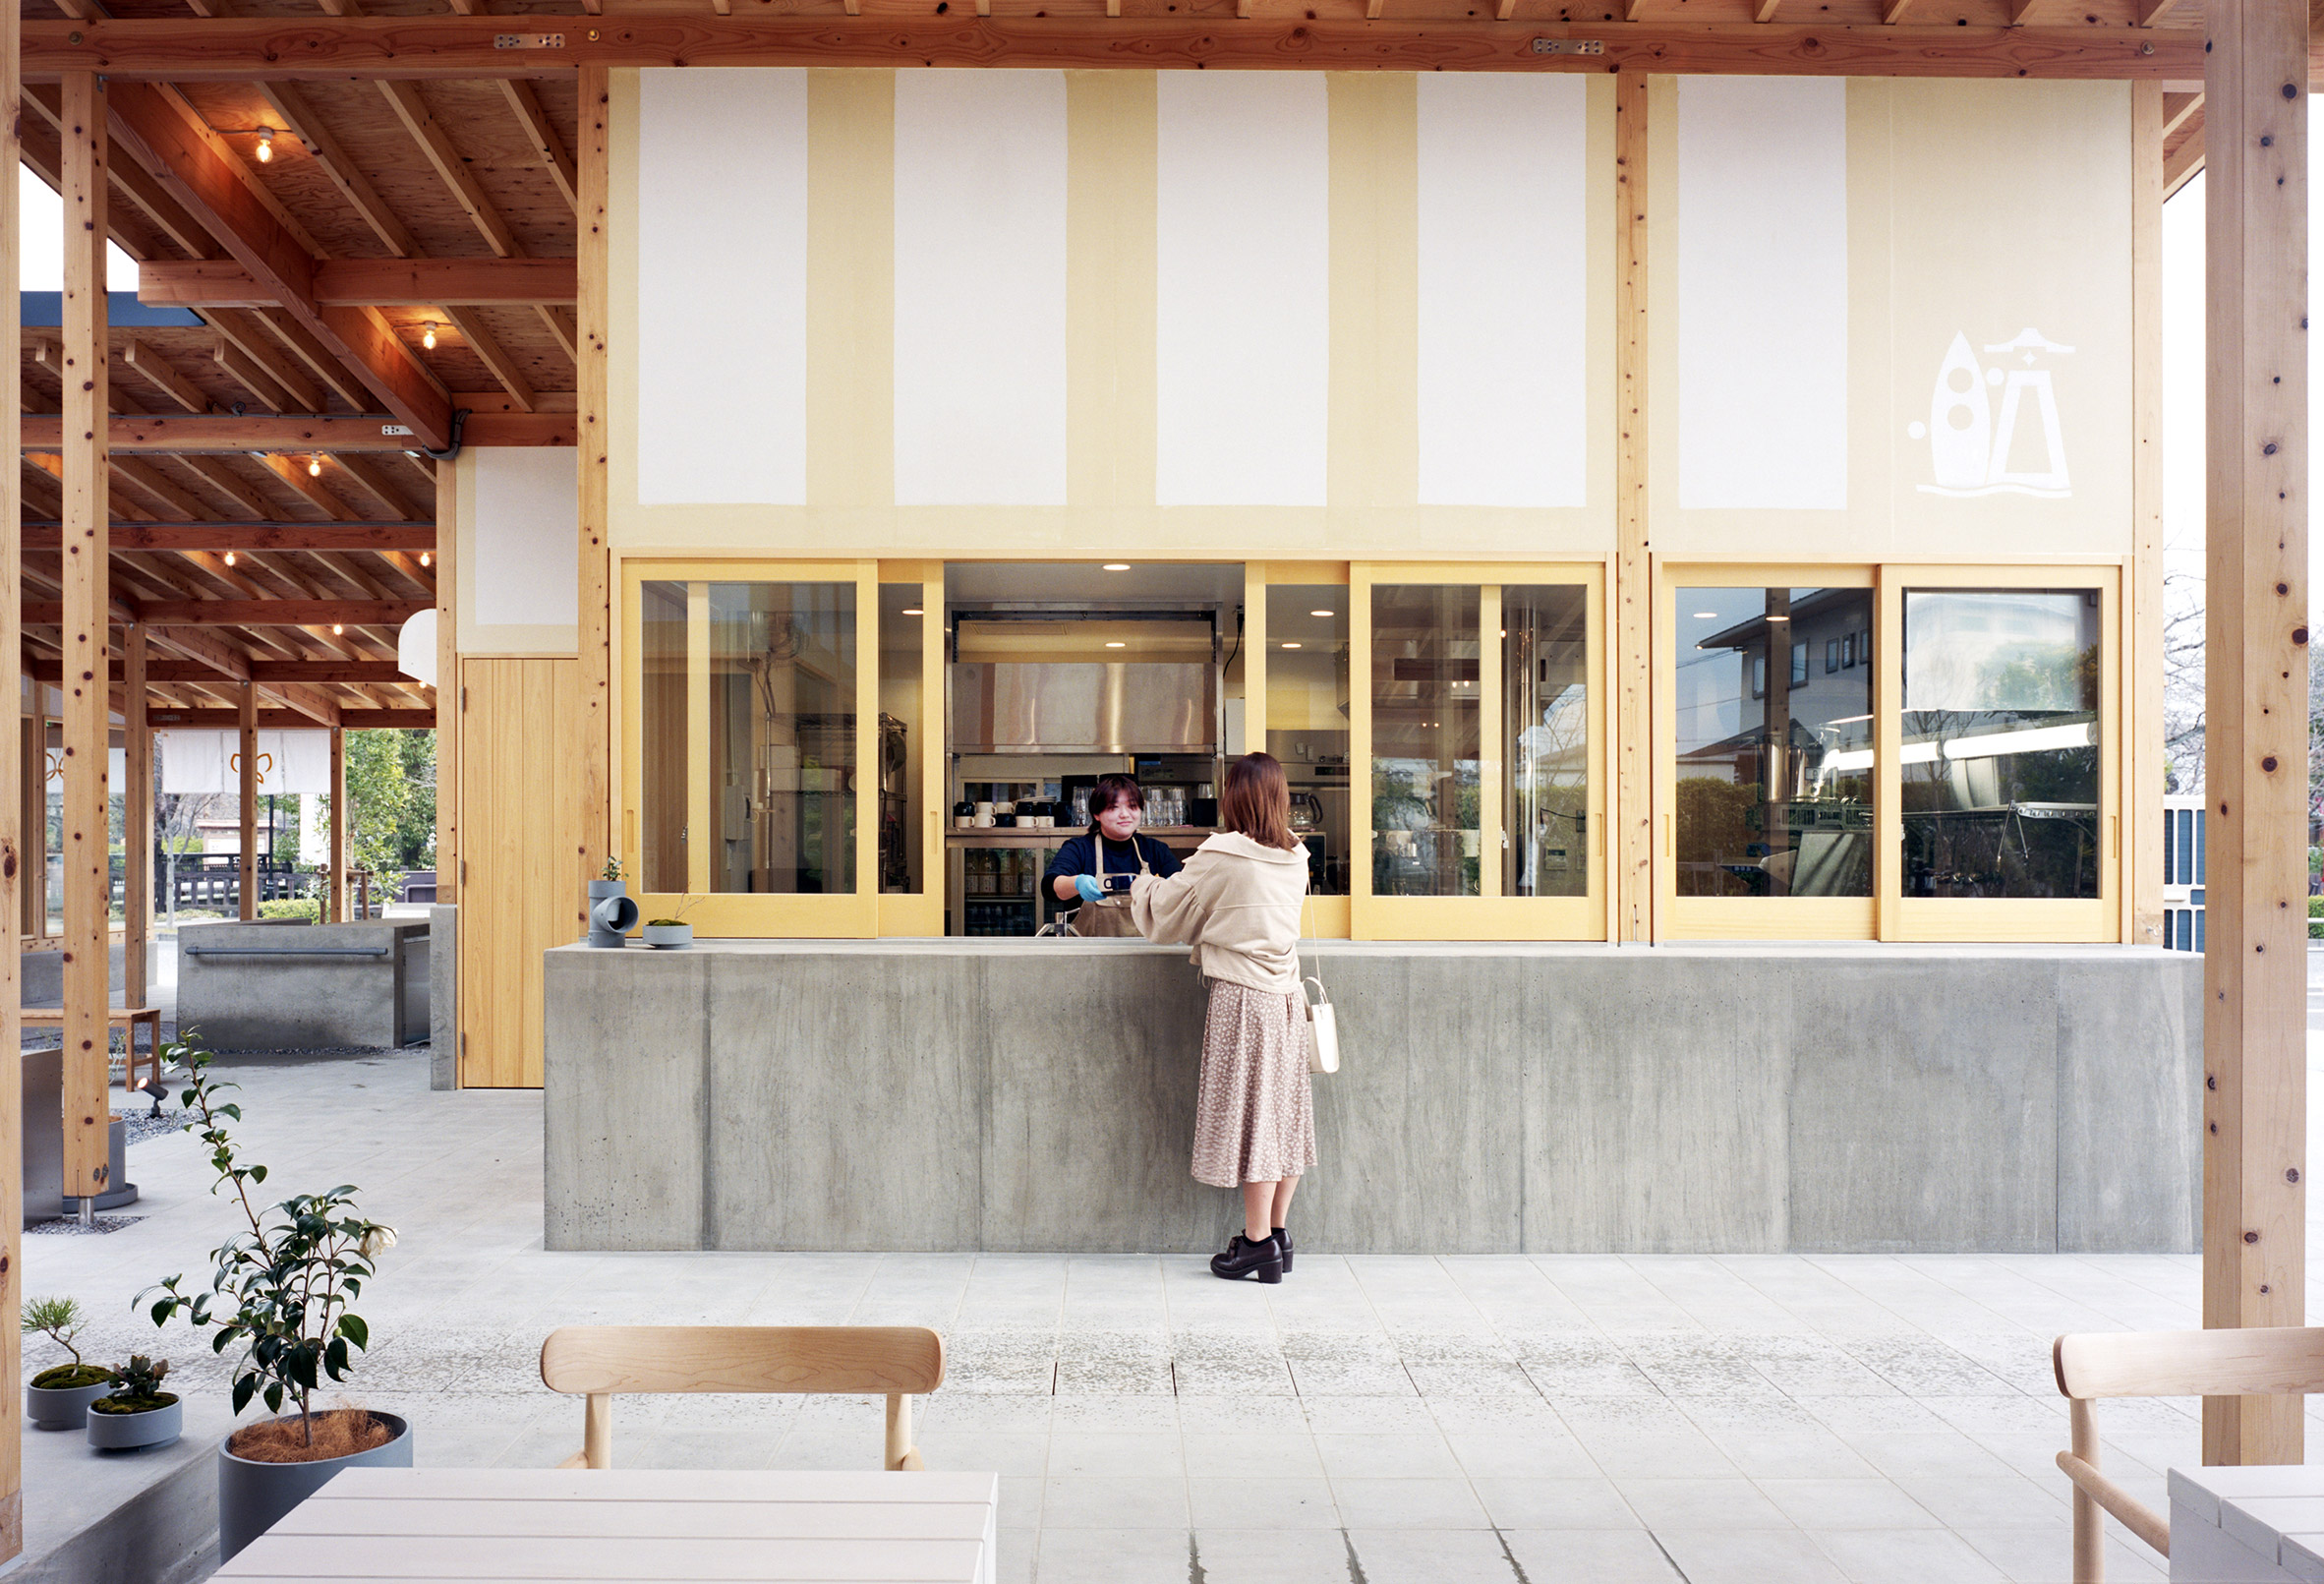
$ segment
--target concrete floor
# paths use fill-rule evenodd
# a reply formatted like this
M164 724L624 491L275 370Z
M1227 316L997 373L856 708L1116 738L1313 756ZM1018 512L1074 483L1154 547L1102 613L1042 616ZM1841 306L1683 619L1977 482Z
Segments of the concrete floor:
M1068 1584L1502 1581L2063 1581L2069 1575L2066 1484L2051 1462L2067 1431L2048 1371L2048 1340L2060 1330L2196 1324L2199 1271L2193 1257L1341 1258L1310 1248L1281 1287L1219 1283L1192 1258L545 1254L541 1246L541 1104L535 1092L432 1092L421 1048L370 1058L238 1061L249 1149L280 1192L351 1181L403 1237L361 1308L378 1341L349 1397L413 1417L423 1464L551 1466L578 1446L582 1409L539 1385L536 1351L547 1331L564 1322L920 1322L947 1333L950 1379L925 1408L921 1443L930 1465L1003 1474L1002 1578ZM139 1290L173 1271L198 1275L232 1221L193 1139L170 1135L131 1146L143 1221L107 1237L28 1237L27 1293L72 1292L99 1316L87 1337L98 1354L164 1349L192 1392L222 1398L224 1369L182 1327L163 1337L130 1308ZM637 1466L876 1467L881 1424L872 1402L702 1398L618 1403L615 1460ZM2197 1459L2195 1403L2112 1402L2100 1410L2111 1473L2159 1505L2164 1468ZM28 1516L70 1507L74 1457L29 1460ZM2115 1544L2112 1578L2163 1578L2135 1543ZM29 1370L62 1356L34 1340Z

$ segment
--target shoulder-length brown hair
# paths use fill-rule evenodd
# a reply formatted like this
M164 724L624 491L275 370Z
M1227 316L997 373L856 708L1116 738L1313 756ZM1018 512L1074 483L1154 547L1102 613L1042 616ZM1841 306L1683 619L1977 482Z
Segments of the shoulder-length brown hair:
M1287 779L1280 762L1267 752L1250 752L1228 766L1220 807L1222 825L1262 845L1288 851L1300 845L1289 826L1290 810Z

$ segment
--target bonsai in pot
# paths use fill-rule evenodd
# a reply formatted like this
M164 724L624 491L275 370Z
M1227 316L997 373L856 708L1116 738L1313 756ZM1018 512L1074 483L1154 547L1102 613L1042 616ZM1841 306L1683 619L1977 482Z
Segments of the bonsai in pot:
M170 1444L182 1435L182 1411L179 1396L161 1389L169 1369L168 1362L135 1354L121 1370L116 1390L90 1405L86 1426L90 1446L107 1450L123 1450Z
M395 1238L392 1229L356 1212L354 1186L291 1197L261 1210L251 1196L268 1175L263 1165L243 1162L226 1125L243 1120L239 1106L221 1096L237 1086L209 1077L213 1052L185 1038L166 1049L170 1060L193 1076L180 1100L192 1130L208 1145L216 1179L211 1192L229 1195L247 1225L212 1252L214 1266L209 1292L186 1292L176 1274L148 1289L153 1322L162 1326L181 1312L195 1327L212 1329L211 1347L221 1355L238 1342L244 1350L233 1371L232 1403L237 1415L259 1396L277 1417L240 1426L218 1446L220 1557L226 1560L344 1467L412 1465L410 1425L397 1416L349 1407L316 1412L311 1398L324 1380L347 1380L355 1351L368 1348L368 1324L349 1308Z
M643 938L649 947L670 949L689 948L693 942L693 927L684 917L702 899L696 896L689 895L682 898L679 906L670 916L646 920L643 930Z
M87 1321L78 1301L68 1297L31 1298L24 1305L20 1322L25 1332L43 1332L72 1355L72 1363L41 1371L27 1387L27 1421L41 1429L78 1429L84 1424L89 1405L112 1389L118 1376L110 1368L84 1360L73 1340Z

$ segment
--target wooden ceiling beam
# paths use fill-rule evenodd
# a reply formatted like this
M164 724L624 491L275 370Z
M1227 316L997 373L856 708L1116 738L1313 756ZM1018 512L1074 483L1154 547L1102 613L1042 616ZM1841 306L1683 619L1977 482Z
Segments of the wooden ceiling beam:
M213 404L207 394L145 342L132 337L119 360L119 365L137 373L186 411L199 413L212 410Z
M150 602L134 608L115 598L113 619L128 622L142 619L154 626L375 626L394 628L420 611L434 607L431 601L273 600L225 600ZM25 620L55 625L63 617L60 604L27 601Z
M319 687L328 685L424 685L405 675L392 661L345 661L294 662L251 661L246 668L253 682ZM147 662L147 681L159 685L197 684L215 679L220 675L213 667L200 661L156 660ZM60 678L61 670L49 662L47 674L34 667L34 679L53 682ZM111 681L124 681L124 664L116 658L110 669Z
M528 81L503 77L497 81L503 95L541 156L553 181L569 205L578 213L579 204L577 167L540 102L537 92Z
M419 251L411 237L364 174L360 162L349 155L323 124L299 87L277 81L259 84L259 90L285 124L285 128L307 147L324 173L390 251L402 257Z
M448 322L467 342L471 350L505 390L510 401L520 410L528 413L534 410L537 398L521 367L472 310L459 307L448 307L444 310Z
M448 131L428 106L417 85L406 82L382 82L378 87L429 162L497 257L504 259L522 256L525 251L451 141Z
M367 456L351 454L333 457L334 462L360 490L382 507L387 517L402 520L416 520L421 513L391 482L384 467Z
M361 310L319 305L311 295L317 251L304 245L251 190L239 161L192 124L159 89L138 83L113 82L107 94L114 131L140 160L303 325L363 375L365 385L431 448L446 448L451 439L448 395L402 358L387 356L374 319ZM217 18L199 25L205 28L231 24Z
M340 522L318 524L261 521L113 522L109 538L114 551L184 553L335 551L392 556L435 552L436 538L435 525L422 522ZM61 528L53 521L28 521L22 532L26 551L62 552Z
M216 515L205 504L171 482L159 472L151 461L133 455L107 458L115 477L162 504L165 510L190 520L199 520Z
M317 263L312 278L313 298L324 306L440 307L474 305L571 305L577 297L577 261L521 257L482 259L431 259L401 257L383 260L327 260ZM231 260L146 263L140 270L139 298L147 305L206 308L273 306L273 301L241 265Z
M434 708L396 709L341 709L338 724L342 730L433 730L437 723ZM206 709L165 710L156 708L148 711L149 722L158 727L231 729L239 724L238 711L230 709ZM291 710L259 710L258 723L261 730L298 730L310 727L310 720Z
M302 367L323 381L351 407L359 411L371 405L369 390L347 366L291 315L281 309L255 310L254 318L299 360L290 367Z
M396 417L378 415L184 415L114 416L108 440L113 449L175 451L252 452L267 450L399 452L421 447L420 436L386 432L403 426ZM464 443L469 446L570 446L576 444L577 419L572 411L474 413L465 423ZM61 443L61 425L58 414L27 413L23 422L23 446L29 450L55 450Z
M289 356L262 320L249 310L212 309L203 316L239 354L295 404L276 411L319 413L326 409L325 395L309 370ZM219 361L240 381L257 391L243 371L220 357Z
M261 453L258 459L272 473L295 492L334 519L351 520L362 515L324 487L319 476L310 473L308 461L280 453Z
M1227 29L1211 18L1061 16L993 18L627 16L594 39L569 18L525 18L541 31L516 32L505 16L171 19L24 24L26 75L43 81L74 70L107 73L114 82L497 79L562 77L582 66L1036 67L1607 72L1625 66L1660 73L2193 81L2201 76L2204 40L2200 28L1929 28L1905 36L1879 25L1637 23L1628 0L1625 24L1529 23L1422 19L1384 25L1356 17L1274 16ZM1536 38L1598 40L1602 55L1535 54Z
M224 373L242 386L260 406L277 413L313 412L320 403L302 403L273 381L267 371L249 356L239 343L221 335L213 347L213 359Z

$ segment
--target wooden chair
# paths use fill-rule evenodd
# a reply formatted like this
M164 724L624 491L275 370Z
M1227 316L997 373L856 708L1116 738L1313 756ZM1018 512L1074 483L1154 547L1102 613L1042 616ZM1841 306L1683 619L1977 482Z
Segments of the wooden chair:
M610 1400L615 1392L886 1394L886 1469L918 1471L923 1465L912 1438L910 1397L935 1390L944 1380L944 1344L935 1330L913 1326L754 1327L750 1326L567 1326L551 1333L541 1352L542 1380L554 1392L586 1395L584 1448L559 1467L605 1469L610 1466Z
M2074 1486L2072 1576L2076 1584L2100 1584L2103 1579L2102 1508L2166 1558L2170 1552L2169 1522L2102 1474L2093 1404L2100 1397L2275 1395L2324 1393L2324 1327L2255 1328L2155 1332L2088 1333L2059 1336L2054 1344L2054 1369L2061 1393L2069 1399L2071 1447L2056 1459Z

